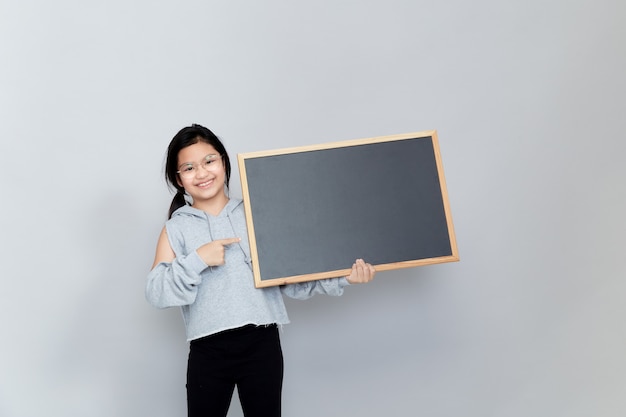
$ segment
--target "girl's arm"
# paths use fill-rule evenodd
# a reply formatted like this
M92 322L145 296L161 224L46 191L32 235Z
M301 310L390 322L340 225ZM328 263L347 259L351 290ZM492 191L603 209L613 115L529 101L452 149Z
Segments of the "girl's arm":
M282 293L291 298L303 300L311 297L317 294L324 294L334 296L339 296L343 294L343 289L350 284L366 283L371 281L374 277L376 273L375 268L361 259L357 259L353 265L349 276L340 278L332 278L286 285L281 288Z
M193 303L197 294L197 286L201 281L200 273L208 267L195 250L186 256L176 257L168 238L166 228L164 227L158 240L155 258L152 268L148 275L145 293L148 302L158 308L186 305Z
M162 262L166 263L170 263L174 260L176 256L170 244L167 236L167 232L165 227L163 227L157 243L156 253L154 262L152 266L152 269L158 264Z

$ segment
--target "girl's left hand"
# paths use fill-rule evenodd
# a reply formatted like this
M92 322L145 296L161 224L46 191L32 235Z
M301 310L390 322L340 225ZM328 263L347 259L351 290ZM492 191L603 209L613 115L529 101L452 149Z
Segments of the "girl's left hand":
M365 262L361 259L357 259L353 265L350 275L346 277L350 284L357 284L370 282L374 277L376 273L375 268L371 265Z

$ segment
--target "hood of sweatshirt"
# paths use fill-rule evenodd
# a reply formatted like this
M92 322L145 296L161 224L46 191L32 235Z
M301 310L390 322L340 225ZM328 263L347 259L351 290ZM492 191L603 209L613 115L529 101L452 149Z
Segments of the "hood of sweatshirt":
M206 219L210 217L219 218L225 216L230 216L235 210L241 206L243 209L243 201L240 199L231 198L224 207L220 213L216 216L211 215L204 211L193 207L189 205L182 206L178 209L172 214L172 218L179 216L190 216L199 218Z
M168 222L177 225L176 230L170 238L174 251L179 255L185 255L199 246L214 240L238 237L242 240L237 244L230 246L238 246L244 254L246 263L251 266L250 250L243 202L241 199L231 198L219 214L215 216L204 211L187 205L176 210ZM176 249L181 250L179 254Z

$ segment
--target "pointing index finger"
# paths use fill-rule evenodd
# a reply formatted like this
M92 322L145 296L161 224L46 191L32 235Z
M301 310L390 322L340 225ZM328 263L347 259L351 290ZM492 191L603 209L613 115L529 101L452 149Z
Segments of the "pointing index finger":
M229 238L216 240L220 243L224 246L227 246L231 244L240 242L241 240L241 238L237 237L233 238Z

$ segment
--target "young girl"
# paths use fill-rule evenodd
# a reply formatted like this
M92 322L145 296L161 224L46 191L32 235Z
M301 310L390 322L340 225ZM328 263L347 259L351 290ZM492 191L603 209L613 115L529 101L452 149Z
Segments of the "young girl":
M235 386L237 386L243 412L247 417L262 416L280 416L283 372L283 360L277 325L289 323L282 295L303 300L319 293L339 296L348 284L369 282L375 275L374 267L359 259L354 263L349 276L261 289L254 288L243 201L228 197L227 191L231 170L229 157L221 141L207 128L195 124L178 131L168 148L165 170L167 182L177 190L169 211L169 218L159 237L154 263L148 276L145 298L157 308L181 306L190 348L187 375L188 416L226 416Z

